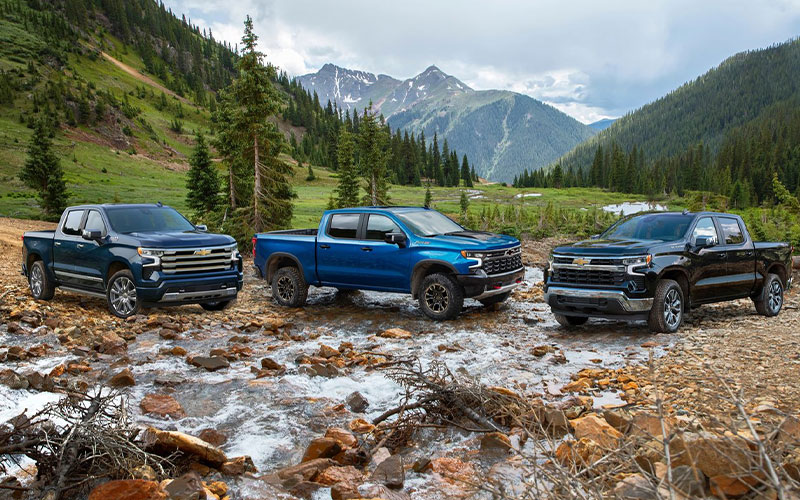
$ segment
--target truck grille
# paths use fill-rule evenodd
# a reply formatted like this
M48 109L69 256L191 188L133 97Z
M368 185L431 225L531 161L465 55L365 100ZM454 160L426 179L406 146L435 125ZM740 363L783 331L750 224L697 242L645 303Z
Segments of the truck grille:
M521 255L521 249L519 246L510 249L488 252L488 256L484 258L482 268L489 275L500 274L517 270L523 267Z
M583 285L620 286L625 282L625 272L619 271L595 270L584 270L565 268L560 268L552 271L552 278L553 282Z
M196 248L177 250L167 250L161 258L161 265L163 273L172 274L183 274L188 273L221 271L230 269L232 265L232 255L231 246L225 247L205 248Z

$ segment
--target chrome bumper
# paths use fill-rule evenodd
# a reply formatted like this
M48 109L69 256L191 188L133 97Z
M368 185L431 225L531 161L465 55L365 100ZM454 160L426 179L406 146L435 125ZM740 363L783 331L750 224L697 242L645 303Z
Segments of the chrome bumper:
M165 293L159 302L177 302L193 300L211 300L237 296L237 287L229 287L224 289L188 292L177 292Z
M475 300L480 300L496 295L512 291L520 284L518 283L511 283L513 284L506 285L499 288L485 291L479 295L471 298Z
M581 298L614 300L618 302L626 312L636 313L649 311L652 307L654 298L633 299L629 298L623 291L609 290L584 289L550 286L544 296L544 302L549 303L550 296L561 296Z

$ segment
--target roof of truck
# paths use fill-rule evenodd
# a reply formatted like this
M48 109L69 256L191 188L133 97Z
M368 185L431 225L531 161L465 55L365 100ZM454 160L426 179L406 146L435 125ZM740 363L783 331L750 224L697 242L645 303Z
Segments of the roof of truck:
M70 209L102 208L108 209L109 208L160 208L164 207L169 208L173 208L166 205L155 203L146 204L142 203L138 204L126 203L106 203L102 204L85 204L67 207Z
M338 209L328 210L328 212L339 212L343 213L354 212L363 212L367 210L386 211L394 213L399 213L431 210L433 209L417 206L366 206L362 207L355 207Z

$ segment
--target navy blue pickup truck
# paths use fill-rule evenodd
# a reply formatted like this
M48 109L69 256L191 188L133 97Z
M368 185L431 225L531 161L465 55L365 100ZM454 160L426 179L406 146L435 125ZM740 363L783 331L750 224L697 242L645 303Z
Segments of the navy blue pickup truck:
M125 318L137 314L143 306L198 303L207 310L222 310L235 298L243 283L242 262L235 240L231 236L207 233L205 226L195 226L174 209L163 205L104 204L78 206L66 208L55 231L26 232L23 236L22 272L28 279L31 292L36 299L49 300L54 296L55 288L106 298L111 312L118 317Z
M416 207L366 207L325 211L317 229L280 231L258 234L253 237L254 262L258 273L270 283L274 299L283 306L298 307L305 303L309 285L335 287L339 289L360 289L410 294L419 300L420 309L434 320L452 319L459 315L465 298L473 298L487 305L505 301L524 276L519 240L509 236L470 231L437 211Z

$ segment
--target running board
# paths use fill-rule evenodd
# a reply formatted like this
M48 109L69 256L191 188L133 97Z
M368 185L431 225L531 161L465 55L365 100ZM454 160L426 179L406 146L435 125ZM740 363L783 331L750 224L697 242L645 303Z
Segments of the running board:
M59 287L62 291L66 291L80 294L94 297L99 298L105 299L107 298L105 294L99 292L89 291L71 287L65 286L61 286Z

